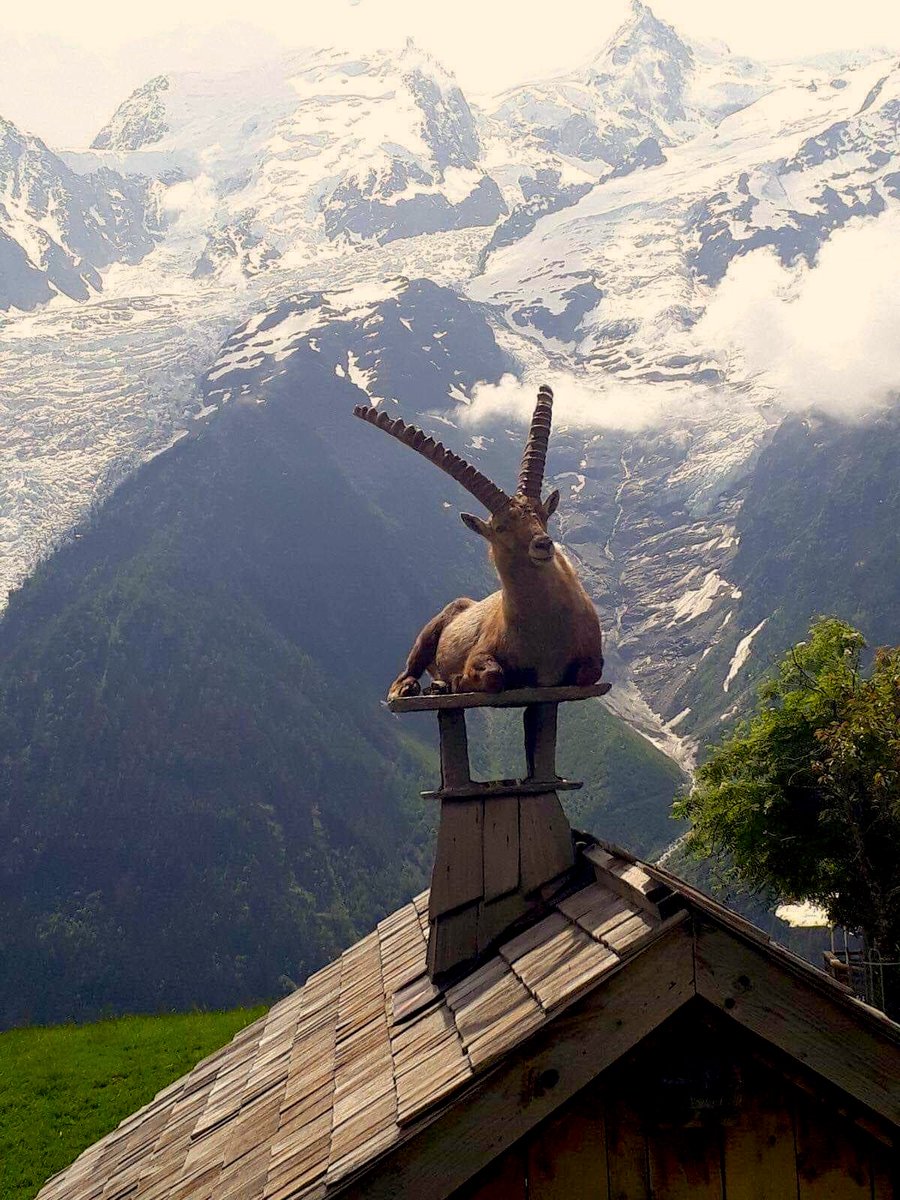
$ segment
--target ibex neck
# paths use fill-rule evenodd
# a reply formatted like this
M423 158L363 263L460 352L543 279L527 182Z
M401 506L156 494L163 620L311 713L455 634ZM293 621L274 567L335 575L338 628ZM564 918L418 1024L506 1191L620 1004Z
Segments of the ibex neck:
M506 616L521 619L527 616L534 618L539 615L544 606L555 606L560 590L566 588L566 578L564 562L558 552L553 561L541 566L536 566L529 561L500 559L495 556L495 565L502 585L503 603Z

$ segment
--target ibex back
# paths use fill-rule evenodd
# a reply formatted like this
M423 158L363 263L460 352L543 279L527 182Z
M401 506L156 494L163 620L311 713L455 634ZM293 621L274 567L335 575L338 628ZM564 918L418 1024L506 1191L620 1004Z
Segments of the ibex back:
M404 669L389 689L389 698L418 694L420 676L428 670L437 689L497 692L511 687L568 685L587 686L600 680L603 665L601 631L595 608L569 562L547 534L547 523L559 504L558 490L540 500L552 414L552 391L543 385L539 392L515 494L510 497L470 464L415 428L374 409L358 405L353 413L409 445L460 482L491 514L487 521L467 513L460 514L465 525L487 539L502 589L479 601L461 597L448 605L425 626L413 646Z

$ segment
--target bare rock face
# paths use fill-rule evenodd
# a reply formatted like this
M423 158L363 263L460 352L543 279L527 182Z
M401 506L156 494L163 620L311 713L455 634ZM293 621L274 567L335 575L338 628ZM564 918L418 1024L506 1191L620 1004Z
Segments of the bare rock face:
M117 109L110 122L98 134L91 145L91 149L106 150L136 150L160 141L169 130L166 122L165 95L171 85L168 76L158 76L139 88Z
M78 176L37 138L19 131L13 124L0 118L0 273L0 309L31 309L59 294L81 301L102 288L100 271L114 262L139 262L155 245L160 232L152 191L145 179L123 176L104 167L88 175Z

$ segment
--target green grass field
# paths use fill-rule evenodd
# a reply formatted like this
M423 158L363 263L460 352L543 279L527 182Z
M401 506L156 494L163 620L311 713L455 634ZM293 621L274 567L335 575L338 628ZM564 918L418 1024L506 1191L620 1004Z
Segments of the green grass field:
M266 1010L260 1009L116 1019L89 1025L30 1028L0 1033L0 1197L4 1200L28 1200L36 1194L47 1178L73 1161L79 1153L210 1053L231 1039L237 1031Z

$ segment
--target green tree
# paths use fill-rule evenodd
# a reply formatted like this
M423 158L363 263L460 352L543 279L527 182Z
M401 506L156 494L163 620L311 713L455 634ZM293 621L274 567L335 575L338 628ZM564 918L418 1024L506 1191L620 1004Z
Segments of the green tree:
M776 673L761 686L756 714L736 727L699 769L693 790L675 805L675 815L691 822L687 848L696 857L721 856L729 865L727 871L740 884L772 897L810 900L824 908L832 922L863 933L868 949L893 962L900 956L900 648L879 651L867 676L860 668L865 639L850 624L823 617L812 625L808 639L787 652ZM896 982L890 988L896 1009Z

